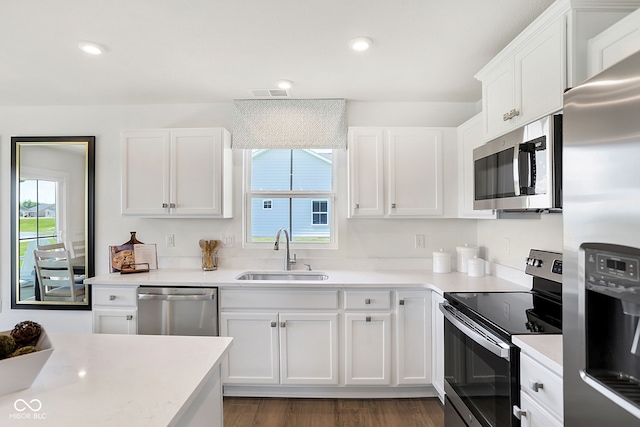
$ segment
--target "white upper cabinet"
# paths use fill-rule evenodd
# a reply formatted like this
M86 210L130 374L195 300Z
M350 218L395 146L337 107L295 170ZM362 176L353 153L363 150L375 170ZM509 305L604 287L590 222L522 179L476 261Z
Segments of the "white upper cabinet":
M557 0L483 68L475 77L482 82L483 124L483 140L488 141L513 129L527 124L545 115L560 111L563 106L563 94L565 89L581 83L587 77L587 41L635 9L640 2L612 3L604 0L598 1Z
M492 210L473 210L474 192L474 173L473 150L484 143L482 135L482 114L478 114L459 126L457 130L458 136L458 214L459 218L487 218L496 219L496 212Z
M442 129L426 128L349 128L349 217L430 217L443 215L443 133Z
M232 163L229 132L221 128L204 128L200 129L167 129L122 131L123 157L122 214L149 217L232 217Z
M496 64L490 64L490 69L485 68L476 77L482 80L483 92L483 110L485 139L505 133L517 127L562 108L562 98L566 83L565 60L566 55L565 32L565 18L561 15L534 35L515 52Z
M640 50L640 9L638 9L588 41L588 76L591 77L623 59Z

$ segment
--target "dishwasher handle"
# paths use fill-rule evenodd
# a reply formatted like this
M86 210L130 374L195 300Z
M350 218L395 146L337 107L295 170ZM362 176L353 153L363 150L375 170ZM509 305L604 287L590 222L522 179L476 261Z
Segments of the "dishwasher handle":
M185 294L178 295L156 294L149 294L142 293L138 294L138 300L155 300L178 301L206 301L213 300L215 296L214 294L197 294L193 295Z

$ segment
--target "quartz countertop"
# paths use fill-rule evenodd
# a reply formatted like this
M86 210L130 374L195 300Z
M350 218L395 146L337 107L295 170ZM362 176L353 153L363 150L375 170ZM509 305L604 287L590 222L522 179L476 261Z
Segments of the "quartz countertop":
M563 375L563 342L562 335L548 334L543 335L518 335L513 337L513 343L521 348L522 352L526 353L557 374L562 377Z
M216 337L156 336L89 334L49 334L54 350L51 356L30 388L0 396L0 424L22 426L30 425L85 426L161 426L174 425L181 418L207 382L215 373L233 338ZM32 408L41 405L37 412L26 408L19 400L32 403Z
M237 280L238 276L248 270L228 269L221 269L206 272L199 269L158 269L149 272L123 275L118 273L108 274L86 279L87 284L154 286L158 285L169 286L173 285L186 286L211 286L223 288L255 287L297 287L335 288L339 287L428 288L440 293L451 292L517 291L523 289L522 285L494 276L470 277L466 274L455 272L444 274L427 271L379 270L369 271L328 270L316 271L328 275L328 279L320 281L307 281L303 280L287 281L253 280Z

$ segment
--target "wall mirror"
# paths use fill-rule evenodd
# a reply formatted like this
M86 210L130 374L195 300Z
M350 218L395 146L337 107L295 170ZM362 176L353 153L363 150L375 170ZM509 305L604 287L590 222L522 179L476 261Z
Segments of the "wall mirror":
M90 290L82 281L94 275L94 238L95 136L48 137L11 137L12 223L12 309L60 309L91 310Z

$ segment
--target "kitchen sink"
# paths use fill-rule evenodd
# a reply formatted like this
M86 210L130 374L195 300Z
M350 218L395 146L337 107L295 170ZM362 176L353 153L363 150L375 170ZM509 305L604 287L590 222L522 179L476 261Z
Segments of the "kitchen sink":
M326 280L330 277L326 273L320 272L298 271L271 271L255 272L249 271L241 274L235 279L240 280L256 280L279 281L321 281Z

